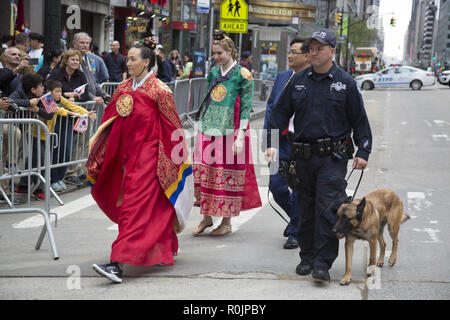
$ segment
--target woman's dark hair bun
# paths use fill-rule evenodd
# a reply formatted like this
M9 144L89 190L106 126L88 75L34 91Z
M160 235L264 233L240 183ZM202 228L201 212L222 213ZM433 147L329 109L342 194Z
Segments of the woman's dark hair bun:
M147 38L142 39L141 43L145 46L152 50L155 50L157 45L157 44L151 37L147 37Z

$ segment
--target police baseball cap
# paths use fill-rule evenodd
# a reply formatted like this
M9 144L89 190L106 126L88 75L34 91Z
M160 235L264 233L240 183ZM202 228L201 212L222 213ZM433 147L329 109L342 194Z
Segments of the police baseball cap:
M251 52L250 51L246 51L242 53L242 55L243 59L247 59L248 57L252 56Z
M333 32L332 32L328 29L323 28L313 33L313 36L312 34L311 39L314 39L326 45L328 45L334 48L336 47L336 37Z

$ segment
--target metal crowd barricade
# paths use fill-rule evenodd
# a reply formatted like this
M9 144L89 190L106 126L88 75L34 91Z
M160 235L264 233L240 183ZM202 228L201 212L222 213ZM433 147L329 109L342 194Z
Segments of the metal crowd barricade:
M165 83L172 91L172 93L174 93L175 87L175 82L165 82Z
M268 98L269 98L272 87L273 87L274 81L258 79L254 79L254 101L259 102L267 102Z
M194 121L192 118L193 115L197 113L204 98L206 93L207 85L207 78L194 78L190 80L190 88L189 103L188 108L186 112L186 119L191 126L194 127Z
M58 146L54 148L51 168L70 167L75 171L87 161L89 153L89 140L97 130L101 122L104 112L105 104L98 104L94 101L90 101L86 102L77 102L76 105L80 106L90 111L95 111L97 115L96 121L88 119L88 126L86 132L79 133L73 130L76 121L76 117L66 116L68 117L57 116L56 118L54 132L61 139L58 139ZM61 200L60 204L63 204Z
M17 114L5 113L4 118L0 118L0 145L2 160L0 168L0 199L6 203L9 209L0 210L0 213L20 213L37 212L44 215L45 223L35 249L39 249L47 231L48 231L55 259L58 257L51 230L49 217L50 213L50 200L52 195L60 205L64 204L57 194L51 187L51 170L56 168L74 165L83 166L88 157L89 138L96 132L103 116L105 105L100 105L93 101L81 103L75 103L90 111L96 111L98 118L94 121L89 119L87 131L80 133L73 130L76 118L71 116L63 117L59 115L55 117L54 133L50 133L46 123L39 120L37 115L27 109L21 109ZM15 183L18 179L22 179L22 183L18 183L23 189L26 183L26 191L22 189L21 193L26 196L27 208L16 208L16 200L23 197L15 195ZM38 189L45 189L45 209L35 208L30 201ZM46 157L41 159L42 150Z
M111 96L115 93L114 92L120 83L121 82L105 82L100 85L101 89Z
M190 81L191 80L188 79L184 80L178 80L175 82L174 91L174 98L177 110L181 121L184 122L187 120L187 116L186 116L188 111L190 98Z
M44 217L44 225L34 249L39 250L46 233L48 233L48 235L54 259L59 259L50 221L50 194L57 195L50 189L50 171L51 155L50 150L52 141L50 132L47 126L41 120L33 119L29 114L27 118L0 118L0 131L1 141L0 148L7 147L7 152L1 152L2 158L2 162L0 180L2 183L0 188L1 194L11 208L7 209L0 209L0 214L23 213L29 213L36 212L40 214ZM14 181L19 178L23 183L27 183L28 208L14 208L15 196L15 190ZM31 206L30 198L32 193L40 186L43 186L45 198L44 208L35 207ZM8 186L2 182L6 180L10 180L10 185L11 199L9 199L5 191ZM8 164L5 170L3 165L8 161ZM30 111L21 111L25 115ZM7 142L3 139L7 134ZM40 139L43 132L44 139ZM42 169L44 173L42 176ZM30 186L34 184L33 188Z

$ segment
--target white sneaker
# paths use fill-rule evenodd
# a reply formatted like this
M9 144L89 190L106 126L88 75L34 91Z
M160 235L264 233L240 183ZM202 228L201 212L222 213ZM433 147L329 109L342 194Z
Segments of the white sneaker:
M51 184L51 188L56 192L62 191L62 188L58 182L54 182L56 183Z
M64 190L68 189L67 188L67 186L62 180L57 183L61 186L61 188Z

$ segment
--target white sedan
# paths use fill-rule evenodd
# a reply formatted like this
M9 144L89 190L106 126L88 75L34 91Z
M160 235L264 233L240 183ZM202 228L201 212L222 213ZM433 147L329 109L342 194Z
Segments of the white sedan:
M362 75L355 78L358 84L362 89L371 90L376 87L390 87L399 88L410 87L414 90L420 90L424 86L430 86L436 84L436 79L433 73L416 68L407 66L403 66L399 67L393 67L387 68L376 73Z
M445 70L447 71L442 71L438 79L439 83L440 83L444 85L450 85L450 70Z

